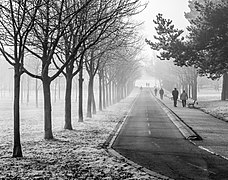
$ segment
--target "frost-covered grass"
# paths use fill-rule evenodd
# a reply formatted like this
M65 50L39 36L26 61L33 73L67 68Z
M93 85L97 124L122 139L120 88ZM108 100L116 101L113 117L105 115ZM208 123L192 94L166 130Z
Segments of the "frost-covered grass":
M228 101L223 101L217 100L215 101L200 101L198 105L198 107L200 107L204 112L208 113L225 121L228 121Z
M42 108L35 108L34 106L22 105L21 116L21 138L23 154L24 158L11 158L12 154L13 142L12 103L6 100L1 102L0 107L1 116L0 119L0 125L1 129L0 134L0 179L84 179L150 179L154 178L134 167L133 167L122 160L112 156L104 149L100 147L105 141L118 122L130 108L131 103L138 92L134 91L128 98L112 106L101 112L99 112L92 118L85 118L85 121L81 123L77 122L75 117L73 120L74 131L63 130L64 118L63 103L57 103L53 104L53 132L55 140L43 140L43 112ZM76 115L73 111L73 117Z
M212 89L203 89L198 92L198 104L197 106L202 110L207 113L212 115L225 121L228 121L228 101L221 101L221 91L217 91Z
M13 146L13 138L12 99L2 98L0 102L0 179L99 179L155 179L143 172L133 167L122 160L112 156L104 149L101 146L106 140L111 132L115 127L118 122L125 114L129 109L131 104L137 93L135 90L129 97L122 101L93 116L93 118L85 118L85 122L81 123L77 122L77 104L73 101L72 108L72 112L73 116L72 120L74 131L63 130L64 122L64 100L59 100L53 104L53 131L55 139L47 141L43 139L43 112L42 105L37 109L34 103L28 104L21 104L21 139L24 158L11 158ZM218 98L218 94L210 95L206 94L202 94L198 106L207 112L224 118L228 117L228 101L212 100Z
M200 107L203 111L221 119L228 121L228 101L221 101L221 92L213 90L203 89L198 94L198 107Z
M221 94L221 92L219 91L217 91L213 89L200 89L198 92L198 101L209 101L220 100Z

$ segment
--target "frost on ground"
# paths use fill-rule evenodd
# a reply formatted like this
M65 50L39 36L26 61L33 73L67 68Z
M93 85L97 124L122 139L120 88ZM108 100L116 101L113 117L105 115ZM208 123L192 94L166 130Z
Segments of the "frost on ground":
M23 116L22 121L22 133L21 137L23 154L24 158L11 158L12 154L12 126L12 122L8 122L10 118L7 121L0 135L0 179L82 179L133 179L154 179L154 178L140 170L133 167L122 160L112 156L104 149L101 146L105 141L118 122L130 108L131 103L138 92L134 92L129 97L115 105L108 108L102 112L98 112L93 118L87 119L83 123L73 122L74 130L62 130L62 123L59 123L59 127L54 128L54 140L43 140L43 131L40 127L42 114L42 111L33 112L30 108L30 117ZM58 124L58 121L63 121L63 119L55 115L55 120L53 123ZM0 124L3 128L4 123L1 118ZM31 112L36 113L31 116Z
M198 105L199 108L205 112L212 115L225 121L228 121L228 101L222 101L216 100L218 101L200 101Z

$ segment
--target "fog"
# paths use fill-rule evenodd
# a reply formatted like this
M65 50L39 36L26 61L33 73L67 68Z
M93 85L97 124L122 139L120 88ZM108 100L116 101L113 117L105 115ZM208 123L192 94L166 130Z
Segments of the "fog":
M162 87L167 89L170 91L175 87L179 87L179 90L185 89L189 89L192 87L184 87L178 83L186 73L188 74L186 78L189 81L184 84L190 83L191 76L193 76L191 68L183 68L174 66L172 61L163 61L159 60L156 56L159 52L153 51L145 42L143 49L141 53L141 59L142 68L141 77L136 80L135 85L139 87L146 87L147 83L149 83L151 88L158 87L158 88ZM187 35L186 28L189 24L188 20L184 16L185 12L189 12L190 10L188 6L188 0L176 0L172 1L168 0L156 0L150 1L142 0L143 3L148 2L148 5L146 9L136 17L137 21L144 23L141 27L140 32L142 36L142 41L146 40L144 39L154 40L154 35L156 35L155 26L153 22L156 18L156 15L159 13L163 14L163 17L167 19L171 19L176 28L184 30L183 36ZM219 100L221 95L222 83L222 78L215 80L211 80L205 77L197 77L197 95L199 100ZM188 93L191 93L190 89Z

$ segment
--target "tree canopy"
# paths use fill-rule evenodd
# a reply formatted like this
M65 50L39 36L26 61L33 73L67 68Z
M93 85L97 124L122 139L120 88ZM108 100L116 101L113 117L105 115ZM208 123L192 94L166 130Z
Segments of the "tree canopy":
M181 36L183 30L176 29L173 24L171 20L163 18L162 14L158 14L157 19L153 21L156 25L156 29L158 36L153 37L158 41L156 43L146 39L147 44L149 44L151 48L160 52L159 58L162 60L167 59L165 60L173 59L175 64L179 66L193 66L198 69L199 74L208 76L209 78L214 79L221 77L226 71L227 73L228 65L227 61L228 55L228 2L223 0L217 2L209 1L205 1L202 3L194 2L194 6L191 6L197 14L197 16L192 18L186 16L191 24L187 29L189 33L185 38Z

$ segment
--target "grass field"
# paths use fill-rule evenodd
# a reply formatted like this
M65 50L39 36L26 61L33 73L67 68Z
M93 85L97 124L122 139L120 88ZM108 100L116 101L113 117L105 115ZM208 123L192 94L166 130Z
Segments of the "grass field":
M129 109L131 104L138 92L136 89L130 96L118 103L93 116L93 118L85 118L85 122L77 123L77 117L76 104L73 103L73 131L63 130L64 120L63 102L59 102L53 103L53 132L55 140L43 140L43 112L42 107L37 108L33 105L21 104L21 139L24 158L11 158L12 154L13 142L12 102L6 99L1 101L0 106L0 110L1 114L0 119L0 179L46 179L77 179L81 180L88 179L88 180L95 179L127 179L131 180L135 179L150 180L155 178L138 169L133 167L122 160L112 156L104 149L100 147L104 143L119 121L126 113Z
M213 89L200 89L198 92L198 101L209 101L220 100L221 98L221 91L217 91Z
M42 102L38 108L35 107L35 103L31 100L30 104L24 103L21 104L21 137L22 147L24 158L11 158L12 155L13 141L12 97L2 97L0 103L0 179L130 179L141 179L148 180L153 178L140 170L133 167L121 160L109 155L105 149L101 148L101 144L105 142L111 132L115 127L119 120L123 117L130 107L130 105L138 92L136 89L129 97L99 113L92 118L85 118L85 121L81 123L77 122L77 102L72 102L72 117L73 131L63 130L64 122L64 100L58 100L53 103L53 109L52 113L53 117L53 132L55 139L50 141L43 140L43 115ZM220 101L220 93L209 90L199 91L199 102L198 106L207 112L225 119L227 118L228 110L228 101Z

